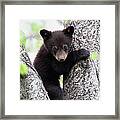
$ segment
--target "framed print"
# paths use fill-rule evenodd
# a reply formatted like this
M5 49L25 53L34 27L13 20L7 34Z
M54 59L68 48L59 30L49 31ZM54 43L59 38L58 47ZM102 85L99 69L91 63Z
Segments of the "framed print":
M70 1L8 1L1 1L1 67L0 65L1 71L1 118L4 119L119 119L119 13L120 5L117 0L113 1L74 1L70 0Z

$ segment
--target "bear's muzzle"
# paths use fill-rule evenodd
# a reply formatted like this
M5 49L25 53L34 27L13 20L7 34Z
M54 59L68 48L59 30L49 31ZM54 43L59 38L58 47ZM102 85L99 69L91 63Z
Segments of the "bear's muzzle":
M56 59L60 62L61 62L65 61L68 55L68 53L63 50L58 50L55 56Z

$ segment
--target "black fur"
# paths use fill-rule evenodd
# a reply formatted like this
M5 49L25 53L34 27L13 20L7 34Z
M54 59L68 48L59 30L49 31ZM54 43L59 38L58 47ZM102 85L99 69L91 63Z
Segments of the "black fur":
M40 49L34 61L34 66L36 69L38 73L41 77L46 90L47 90L49 96L51 100L62 100L63 98L63 92L60 86L59 80L59 76L63 74L65 80L66 78L71 69L78 61L87 59L88 58L90 54L89 51L85 50L86 49L81 49L77 51L71 51L71 53L69 47L70 49L72 39L72 35L74 31L74 28L71 26L61 31L57 31L53 32L45 30L45 29L40 31L40 33L44 40L44 44ZM60 51L62 50L67 54L68 54L66 59L65 60L61 62L56 59L55 56L58 51ZM66 45L67 46L66 49L62 47L64 46L62 45ZM52 49L55 48L57 49Z

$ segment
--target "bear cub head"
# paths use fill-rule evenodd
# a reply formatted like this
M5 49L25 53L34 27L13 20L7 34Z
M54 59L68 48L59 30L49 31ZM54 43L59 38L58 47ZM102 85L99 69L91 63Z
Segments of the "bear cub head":
M56 59L57 60L60 62L61 62L65 61L68 55L70 48L72 40L72 36L74 32L74 27L72 26L71 26L67 27L68 28L61 30L63 31L56 31L52 32L44 29L40 31L40 35L41 35L44 41L45 46L47 49Z

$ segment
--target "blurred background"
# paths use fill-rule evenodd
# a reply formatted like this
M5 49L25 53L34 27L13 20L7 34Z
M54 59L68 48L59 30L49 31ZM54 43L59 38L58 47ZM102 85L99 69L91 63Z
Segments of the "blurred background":
M41 31L39 30L46 29L51 31L58 30L62 30L64 27L62 23L62 21L58 20L21 20L20 23L20 44L25 46L26 49L32 63L33 63L35 57L38 51L42 45L43 44L43 40L42 37L41 37L39 32Z

